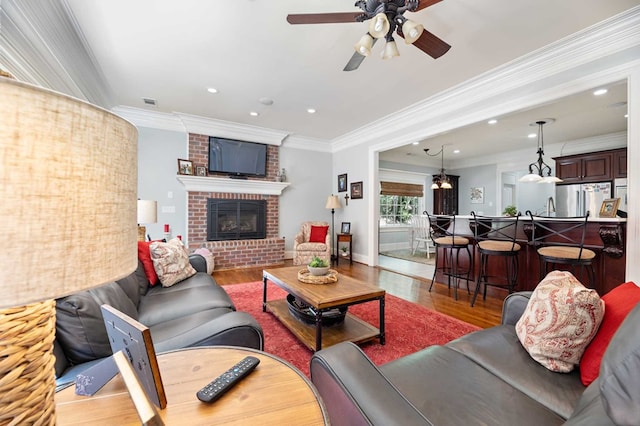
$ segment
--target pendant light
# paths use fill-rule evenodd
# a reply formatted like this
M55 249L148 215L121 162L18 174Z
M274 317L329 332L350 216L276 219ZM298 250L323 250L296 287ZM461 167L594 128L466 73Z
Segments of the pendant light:
M518 180L521 182L554 183L561 182L563 181L555 176L551 176L551 167L546 164L543 159L544 152L543 125L556 120L551 119L541 120L534 122L539 128L537 135L537 151L538 159L529 165L529 174L523 176ZM533 173L535 169L536 173Z

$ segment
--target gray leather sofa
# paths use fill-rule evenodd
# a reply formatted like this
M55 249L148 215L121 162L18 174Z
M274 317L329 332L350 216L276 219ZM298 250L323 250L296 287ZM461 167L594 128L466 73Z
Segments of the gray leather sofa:
M599 378L587 387L582 385L578 369L566 374L551 372L532 359L519 343L514 326L527 304L530 292L513 293L505 300L501 325L464 336L443 346L433 346L378 367L373 364L359 348L351 343L342 343L319 351L311 358L311 376L328 410L332 425L531 425L640 425L640 304L630 313L612 340L602 361Z
M246 312L237 312L228 295L207 272L205 259L199 255L190 255L189 260L198 273L168 288L158 285L151 287L140 262L136 271L121 280L56 300L56 336L55 345L57 386L60 388L75 381L76 375L112 354L99 305L109 304L150 328L156 353L193 346L226 345L247 347L263 350L263 332L256 320Z

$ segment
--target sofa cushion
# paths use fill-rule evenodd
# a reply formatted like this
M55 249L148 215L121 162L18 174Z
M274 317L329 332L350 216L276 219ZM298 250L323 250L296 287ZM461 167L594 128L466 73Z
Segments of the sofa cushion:
M563 417L513 387L464 355L448 347L432 346L425 349L380 366L380 370L408 401L429 419L435 425L536 425L559 425L566 421Z
M108 304L135 319L138 318L136 307L118 283L113 282L96 288L71 295L56 301L56 337L60 342L67 358L73 364L77 364L108 356L112 354L100 307L103 304Z
M549 370L533 360L521 344L517 336L513 325L501 325L473 333L468 334L450 342L446 346L463 354L516 389L534 399L552 411L565 418L571 415L577 402L585 389L580 380L578 370L565 374L558 374Z
M124 278L117 281L117 282L137 308L141 297L146 293L149 286L149 282L146 276L142 262L138 261L138 268L131 274Z
M138 307L139 321L149 327L164 322L188 316L196 312L218 308L227 308L235 311L235 306L225 291L213 281L211 276L204 272L199 272L191 277L167 288L158 286L150 288L146 296L142 298Z
M151 260L150 247L151 241L148 242L144 241L138 241L138 258L140 262L142 262L146 276L151 286L155 285L159 282L158 277L155 271L152 259Z
M325 243L328 230L328 226L318 226L312 225L311 227L309 239L309 243Z
M516 324L516 332L520 341L532 358L550 370L558 372L571 372L579 362L586 347L596 334L604 313L604 304L595 290L587 289L568 271L552 271L537 285L523 314Z
M603 319L598 331L595 337L587 347L580 362L580 368L581 380L586 387L597 378L599 373L601 361L607 347L617 329L635 305L640 302L640 288L634 282L628 282L617 287L606 294L602 298L605 303L605 311Z
M190 265L188 252L179 238L175 238L166 243L158 242L152 242L149 247L154 268L163 287L167 287L171 286L195 274L196 270Z
M640 418L640 326L640 303L629 313L615 334L603 357L598 381L604 407L609 417L618 425L637 425Z

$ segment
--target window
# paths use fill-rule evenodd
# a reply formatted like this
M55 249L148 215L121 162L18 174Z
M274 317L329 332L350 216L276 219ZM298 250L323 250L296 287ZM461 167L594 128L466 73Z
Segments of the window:
M399 225L408 224L412 216L420 214L420 204L423 197L412 196L390 195L380 195L380 225L382 226Z

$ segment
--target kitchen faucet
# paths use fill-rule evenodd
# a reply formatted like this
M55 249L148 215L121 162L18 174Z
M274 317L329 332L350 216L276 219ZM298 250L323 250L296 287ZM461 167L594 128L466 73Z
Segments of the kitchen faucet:
M546 216L551 216L549 215L553 212L554 213L556 212L554 200L552 196L550 196L547 201L546 208Z

